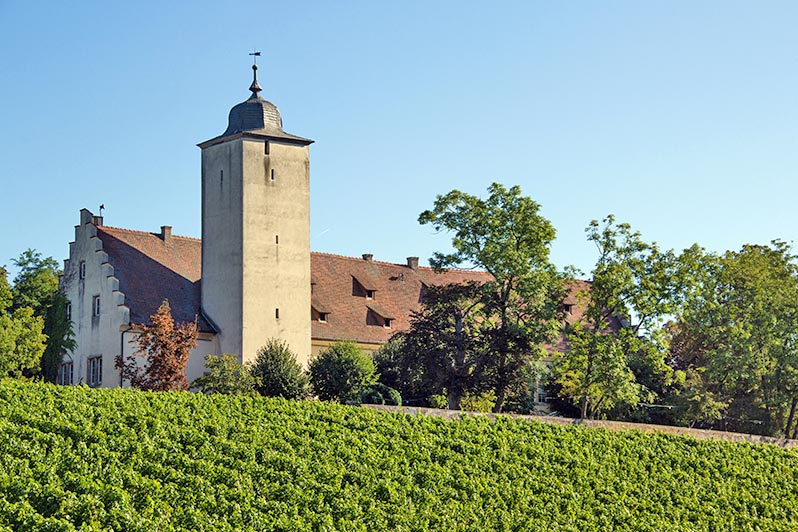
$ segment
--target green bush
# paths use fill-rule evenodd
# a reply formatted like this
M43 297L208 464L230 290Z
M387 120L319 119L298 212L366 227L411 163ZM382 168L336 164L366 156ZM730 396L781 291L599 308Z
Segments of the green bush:
M362 390L367 386L376 382L377 378L374 362L370 356L359 349L353 341L338 341L311 361L309 366L310 382L314 392L320 400L341 402L351 400L357 400Z
M256 359L251 368L251 372L255 379L255 389L261 395L271 397L282 397L288 399L302 399L308 396L308 378L302 367L297 361L296 354L291 351L286 342L271 338L257 353Z
M367 386L360 395L360 403L371 404L379 404L401 406L402 404L402 399L400 393L395 389L381 383L378 383Z
M255 380L251 374L249 368L240 363L237 355L225 353L220 355L206 355L205 360L206 374L191 383L191 388L200 390L204 393L216 393L234 395L238 394L247 395L255 393Z

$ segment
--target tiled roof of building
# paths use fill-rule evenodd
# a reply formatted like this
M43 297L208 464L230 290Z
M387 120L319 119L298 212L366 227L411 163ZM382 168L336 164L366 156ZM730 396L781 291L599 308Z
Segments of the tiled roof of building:
M313 300L327 309L315 308L319 312L327 313L326 322L312 321L312 338L317 339L349 339L366 343L384 343L396 330L407 330L412 311L419 309L423 286L463 282L468 280L483 281L490 279L489 274L480 271L454 270L437 274L433 269L425 267L412 268L405 264L399 264L321 253L311 253L311 263ZM386 318L391 319L390 328L383 325Z
M149 318L158 308L164 299L168 299L174 319L178 322L193 322L196 317L200 331L213 332L213 328L200 314L201 241L197 239L178 236L163 238L157 234L103 226L97 226L97 233L114 269L114 274L119 280L119 290L125 294L125 304L130 308L130 322L136 324L149 322Z
M312 304L314 315L324 314L324 320L312 319L312 338L324 340L349 339L364 343L384 343L397 331L407 329L412 312L419 309L424 286L490 280L490 275L483 271L457 270L437 273L431 268L384 262L324 253L311 252ZM200 312L201 243L198 239L129 230L98 225L97 233L119 280L132 323L146 323L164 299L168 298L175 321L190 322L197 316L200 331L215 332ZM584 281L576 281L564 303L572 312L565 317L571 322L581 317L583 305L579 304L578 292L590 285ZM562 337L557 343L546 347L549 351L566 349L565 341ZM390 320L390 326L386 326L385 319Z

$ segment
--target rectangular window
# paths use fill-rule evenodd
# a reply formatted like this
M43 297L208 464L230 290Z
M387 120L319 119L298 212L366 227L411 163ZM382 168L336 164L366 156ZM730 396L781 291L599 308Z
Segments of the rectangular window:
M275 179L275 171L273 168L271 171L271 180L274 181Z
M100 296L98 295L93 297L93 316L99 316L100 314Z
M85 261L80 261L79 266L79 278L81 279L85 279L86 275L86 266Z
M67 302L65 310L67 322L72 320L72 307L71 302Z
M264 153L265 155L269 155L270 153L270 144L267 140L264 144Z
M102 356L95 356L87 359L87 381L88 385L93 387L102 385Z
M545 403L546 401L546 394L542 392L538 392L537 395L537 402L540 403Z
M64 362L59 365L57 383L61 385L73 385L73 364L70 360L70 362Z

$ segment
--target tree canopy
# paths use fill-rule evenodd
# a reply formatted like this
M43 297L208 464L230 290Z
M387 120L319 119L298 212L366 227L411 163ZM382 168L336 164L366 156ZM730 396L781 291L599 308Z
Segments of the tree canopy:
M552 224L540 214L540 205L522 193L519 186L508 188L494 182L488 189L488 197L484 199L456 190L437 197L432 209L420 213L419 223L432 225L437 231L451 231L453 253L436 252L429 262L437 269L469 266L485 269L494 279L484 284L481 300L481 311L483 323L482 337L486 343L483 352L490 354L491 360L486 366L496 397L494 411L501 411L508 394L514 387L526 382L525 375L533 361L542 354L540 345L555 338L561 332L563 314L562 305L566 276L558 272L549 259L549 250L556 233Z

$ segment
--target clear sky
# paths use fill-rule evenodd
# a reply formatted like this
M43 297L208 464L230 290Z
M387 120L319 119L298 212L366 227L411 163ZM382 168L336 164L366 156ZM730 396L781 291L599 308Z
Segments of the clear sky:
M596 252L583 236L589 221L612 213L664 247L681 249L695 242L715 251L739 248L743 244L796 239L798 184L798 2L672 1L364 2L40 2L0 0L0 153L2 184L0 265L30 246L59 260L66 258L82 206L96 211L104 203L106 225L149 231L171 224L176 234L200 236L200 150L195 145L224 131L229 108L248 97L252 48L262 51L259 74L264 97L279 106L286 131L316 140L311 147L311 233L313 250L398 262L417 254L424 264L433 251L448 249L449 237L417 223L418 214L451 188L481 195L492 181L521 186L558 230L551 258L590 271Z

